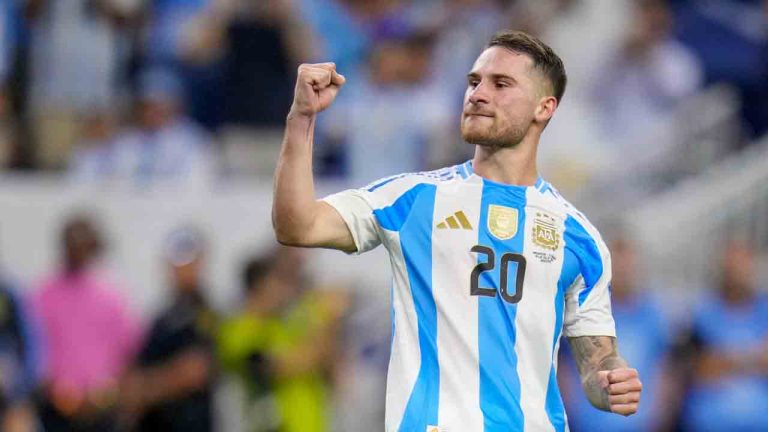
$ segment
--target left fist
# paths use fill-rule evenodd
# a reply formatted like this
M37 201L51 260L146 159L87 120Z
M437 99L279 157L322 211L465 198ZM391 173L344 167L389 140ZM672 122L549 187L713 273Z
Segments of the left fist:
M599 371L598 376L599 382L601 387L607 394L608 405L611 412L627 416L631 415L637 412L642 386L637 370L632 368L618 368L618 369Z

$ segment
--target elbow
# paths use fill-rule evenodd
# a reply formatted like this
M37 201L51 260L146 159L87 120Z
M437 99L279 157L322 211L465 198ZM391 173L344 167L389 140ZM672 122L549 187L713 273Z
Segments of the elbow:
M311 247L315 245L312 242L313 232L316 219L312 208L299 210L289 209L278 209L273 207L272 218L272 222L273 228L277 242L284 246L303 247Z
M299 236L293 235L280 230L275 230L276 239L278 243L284 246L289 246L296 247L305 246L301 242Z
M306 246L302 241L302 239L307 238L301 232L293 226L284 222L280 222L278 218L273 217L273 228L277 242L282 245L296 247Z

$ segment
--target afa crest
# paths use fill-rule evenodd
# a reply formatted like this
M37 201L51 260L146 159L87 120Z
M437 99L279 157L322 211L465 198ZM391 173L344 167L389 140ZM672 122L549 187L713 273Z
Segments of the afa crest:
M518 210L515 208L506 207L493 204L489 206L487 222L487 226L491 234L501 240L506 240L515 236L518 230Z
M536 213L536 217L534 219L532 235L533 237L533 243L546 249L557 250L560 244L561 236L555 220L554 218L544 213Z

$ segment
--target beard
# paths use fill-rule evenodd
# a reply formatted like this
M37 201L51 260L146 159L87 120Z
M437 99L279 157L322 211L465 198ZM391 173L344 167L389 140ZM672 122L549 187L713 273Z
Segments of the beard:
M496 118L492 118L494 123L489 126L476 125L470 126L466 124L466 117L462 117L461 128L461 134L463 139L470 144L493 148L511 148L517 146L525 136L527 128L522 125L508 125L505 127L500 127L496 122Z

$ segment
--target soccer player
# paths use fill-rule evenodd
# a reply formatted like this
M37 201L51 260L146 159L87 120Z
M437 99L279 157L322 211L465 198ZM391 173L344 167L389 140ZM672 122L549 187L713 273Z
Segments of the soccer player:
M638 374L618 354L610 302L611 263L608 251L595 228L548 183L537 175L536 156L540 136L562 99L567 77L561 60L547 45L523 32L505 31L493 37L470 71L461 120L461 134L465 141L476 146L472 161L435 171L395 175L359 189L340 192L320 200L315 199L311 161L314 125L318 114L330 105L346 81L332 63L300 65L292 108L288 115L282 151L276 171L273 222L279 242L295 246L335 248L350 253L364 253L382 243L389 252L393 275L393 338L386 393L386 430L411 432L506 431L565 431L568 425L556 379L556 361L561 333L570 340L586 394L594 407L626 416L637 412L641 388Z

